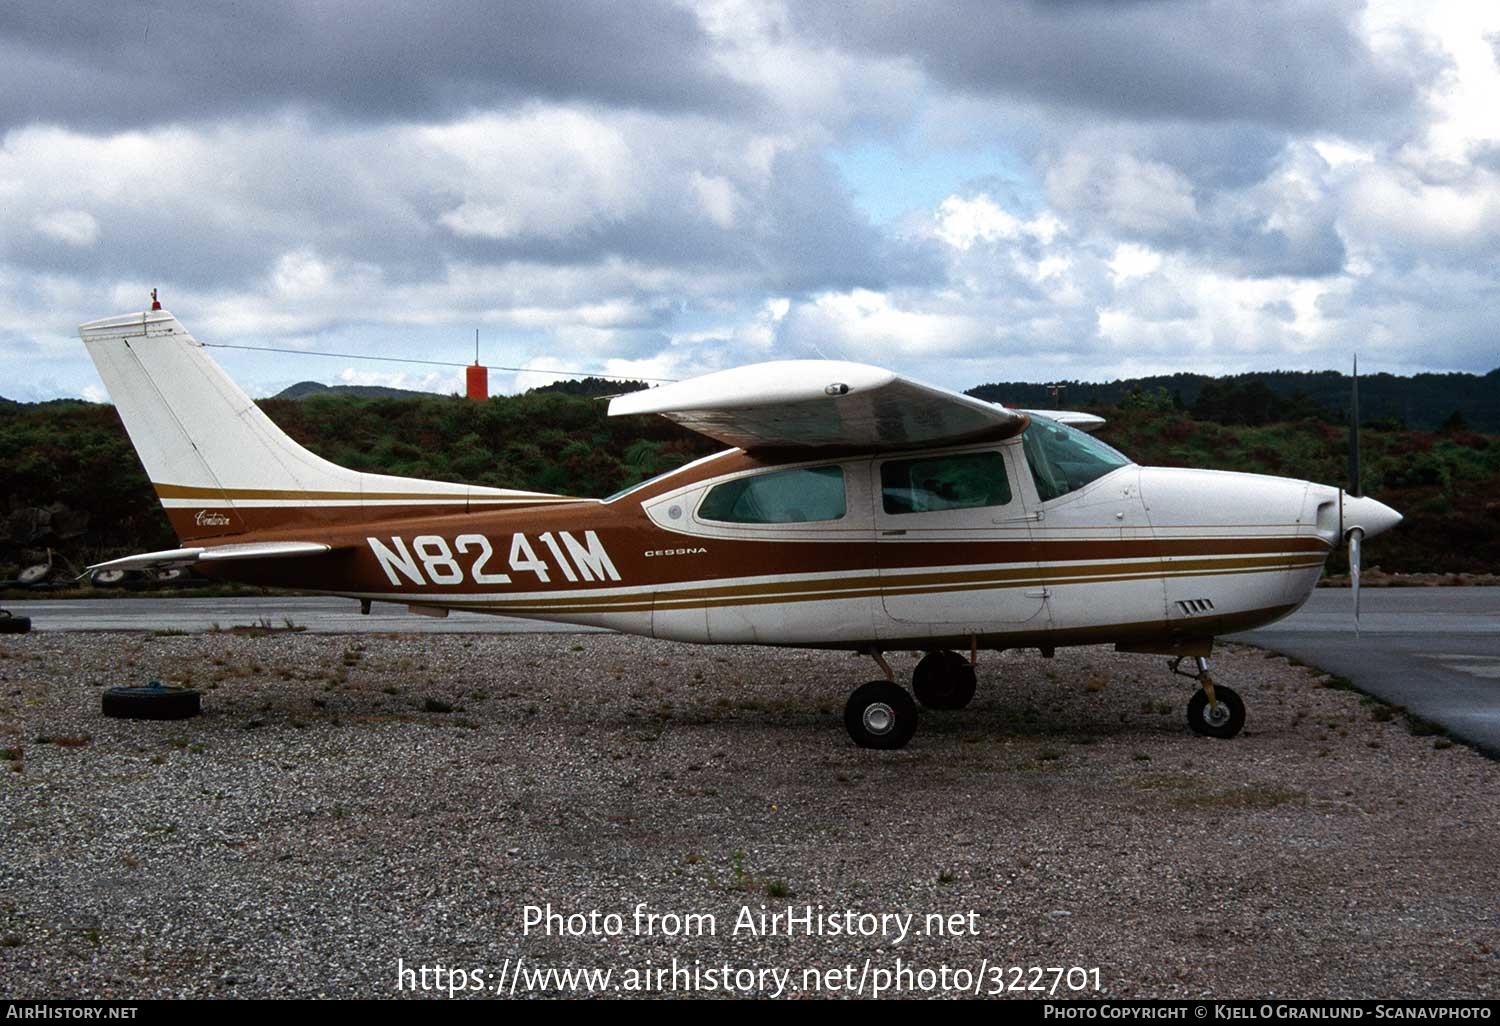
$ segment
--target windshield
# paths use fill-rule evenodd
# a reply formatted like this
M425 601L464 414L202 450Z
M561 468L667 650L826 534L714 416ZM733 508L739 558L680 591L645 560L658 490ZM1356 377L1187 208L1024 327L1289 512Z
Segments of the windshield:
M1045 417L1031 414L1032 423L1022 435L1023 449L1041 501L1045 502L1081 488L1108 473L1132 461L1108 445L1083 432Z

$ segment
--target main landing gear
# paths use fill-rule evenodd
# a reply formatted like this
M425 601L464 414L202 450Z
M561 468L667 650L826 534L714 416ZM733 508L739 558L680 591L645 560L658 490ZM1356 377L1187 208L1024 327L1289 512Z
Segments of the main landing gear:
M902 748L909 742L916 729L918 716L916 703L907 691L891 681L879 680L862 685L853 692L846 705L844 719L846 728L852 740L860 747L887 750Z
M1172 672L1200 682L1201 686L1187 704L1187 719L1190 729L1200 735L1228 739L1240 734L1245 722L1245 706L1239 695L1227 686L1214 684L1209 671L1208 659L1200 656L1195 658L1196 672L1188 672L1179 668L1183 657L1178 656L1168 664Z
M933 651L925 655L914 670L911 694L895 682L895 674L880 652L871 653L885 674L885 679L864 684L853 692L846 705L844 720L851 739L861 747L887 750L903 748L915 733L918 719L918 705L931 710L957 710L968 706L976 691L976 675L972 661L953 651Z
M912 690L918 702L925 708L936 710L958 710L967 706L973 698L976 690L976 672L970 661L953 650L930 652L921 659L913 674Z

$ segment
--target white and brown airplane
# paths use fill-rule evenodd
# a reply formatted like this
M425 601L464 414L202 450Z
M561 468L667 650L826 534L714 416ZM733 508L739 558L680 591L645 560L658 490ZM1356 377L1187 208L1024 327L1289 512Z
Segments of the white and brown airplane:
M1394 527L1401 515L1375 500L1323 484L1250 474L1142 467L1086 433L1103 422L1086 414L1012 410L863 364L831 361L767 362L616 397L610 415L659 414L733 447L604 499L586 499L364 473L331 464L289 439L232 381L170 313L159 309L88 322L79 330L183 547L101 563L111 568L193 567L214 577L405 605L438 616L457 609L600 627L676 641L809 647L866 653L880 665L884 678L855 688L844 713L848 733L861 747L900 748L916 731L918 708L962 709L975 693L977 651L1111 643L1121 650L1194 659L1199 689L1188 705L1188 723L1197 733L1232 738L1244 725L1244 703L1230 688L1212 683L1206 659L1217 636L1267 624L1297 609L1312 592L1331 548ZM924 650L908 694L882 655L893 650Z

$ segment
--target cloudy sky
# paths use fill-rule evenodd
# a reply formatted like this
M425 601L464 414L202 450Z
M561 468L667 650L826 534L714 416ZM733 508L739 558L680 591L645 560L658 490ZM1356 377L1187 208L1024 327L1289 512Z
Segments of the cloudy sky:
M1462 0L1119 0L847 2L445 0L387 6L366 1L23 0L0 7L0 395L28 400L103 392L74 332L79 321L143 308L150 288L203 341L466 361L479 328L486 363L674 378L762 359L823 356L872 362L953 387L1000 379L1099 379L1153 372L1344 367L1356 349L1366 369L1487 371L1500 364L1500 5ZM220 351L228 369L257 396L304 378L455 391L462 373L430 367ZM496 392L548 381L548 376L494 374Z

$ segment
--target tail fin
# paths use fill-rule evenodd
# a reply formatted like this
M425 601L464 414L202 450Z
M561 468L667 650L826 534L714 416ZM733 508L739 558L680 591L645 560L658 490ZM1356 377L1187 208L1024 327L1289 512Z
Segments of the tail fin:
M461 513L469 510L568 501L558 496L363 473L335 465L303 448L281 431L227 375L169 312L156 310L95 320L80 326L80 334L178 536L185 542L268 529L380 520L426 513Z

